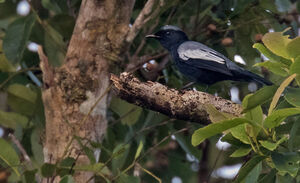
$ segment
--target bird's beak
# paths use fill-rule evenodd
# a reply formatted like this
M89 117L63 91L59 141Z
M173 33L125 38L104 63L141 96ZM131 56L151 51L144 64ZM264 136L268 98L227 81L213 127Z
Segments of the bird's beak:
M146 38L159 38L161 37L153 34L151 35L147 35Z

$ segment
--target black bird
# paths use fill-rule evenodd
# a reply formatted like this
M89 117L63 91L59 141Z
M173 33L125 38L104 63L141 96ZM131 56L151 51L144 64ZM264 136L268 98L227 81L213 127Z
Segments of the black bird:
M162 46L168 50L172 57L179 71L193 81L210 85L223 80L246 81L248 82L253 81L261 84L270 85L273 83L255 74L240 67L222 54L198 42L190 41L185 33L179 28L175 26L169 25L164 26L157 32L155 34L146 36L148 38L154 38L158 40Z

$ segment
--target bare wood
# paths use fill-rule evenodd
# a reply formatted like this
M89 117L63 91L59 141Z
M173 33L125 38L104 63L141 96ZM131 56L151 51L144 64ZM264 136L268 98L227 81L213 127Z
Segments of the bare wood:
M124 47L125 39L129 29L129 21L135 0L111 0L107 1L91 0L82 0L81 6L73 33L63 65L59 67L51 69L47 69L47 59L40 50L41 61L44 81L51 83L48 87L46 86L43 91L42 96L45 109L46 125L46 138L44 146L44 152L45 162L52 163L57 163L67 156L75 158L78 157L76 164L90 164L89 159L82 153L81 147L77 142L72 140L75 135L88 140L101 142L102 137L106 130L107 122L106 118L107 100L106 92L109 85L109 67L112 62L117 62L122 54ZM94 174L87 172L76 172L74 178L76 182L85 182L91 178ZM95 107L93 111L89 112L94 105L96 100L101 96L103 96L101 100ZM53 182L59 182L59 177L55 177Z
M131 43L134 39L142 27L154 17L159 14L160 10L161 7L164 6L164 0L155 0L148 0L143 8L136 19L132 27L128 33L126 40L129 43ZM155 4L158 3L158 7L155 7Z
M152 110L157 111L174 118L196 122L204 124L210 123L209 117L205 106L209 104L213 105L217 110L237 116L241 115L242 109L241 105L236 104L231 101L202 92L196 91L179 91L174 89L170 89L163 85L159 83L155 82L142 82L128 73L122 73L119 78L115 75L111 75L111 80L114 86L113 89L116 94L121 98L129 102Z

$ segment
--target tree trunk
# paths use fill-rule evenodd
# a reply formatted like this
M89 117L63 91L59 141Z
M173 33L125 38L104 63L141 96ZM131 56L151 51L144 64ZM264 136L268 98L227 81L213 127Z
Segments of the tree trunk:
M107 124L106 116L107 104L107 90L109 86L109 68L112 62L118 62L124 48L125 38L129 29L129 21L134 3L134 0L83 0L64 63L59 68L51 68L47 63L47 58L41 58L41 67L43 71L43 76L45 88L42 92L46 119L46 138L44 146L44 150L45 162L51 163L55 163L68 156L76 158L78 156L77 164L90 164L89 160L81 151L80 145L76 141L72 140L75 135L85 139L100 142L102 137L105 132ZM75 177L75 182L86 182L93 174L85 172L76 172ZM102 100L95 106L93 111L90 111L98 98ZM60 178L56 177L54 182L58 182Z

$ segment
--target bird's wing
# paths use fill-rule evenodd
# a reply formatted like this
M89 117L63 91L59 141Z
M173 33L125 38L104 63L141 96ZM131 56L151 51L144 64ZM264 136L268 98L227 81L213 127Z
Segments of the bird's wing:
M221 73L232 76L232 74L228 68L226 62L226 57L214 50L200 43L192 41L188 41L183 43L177 49L179 57L182 61L195 67Z

